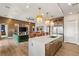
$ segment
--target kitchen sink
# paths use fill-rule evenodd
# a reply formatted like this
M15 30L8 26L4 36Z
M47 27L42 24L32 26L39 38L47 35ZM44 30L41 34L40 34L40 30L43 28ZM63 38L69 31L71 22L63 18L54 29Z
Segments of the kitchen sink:
M50 36L50 38L56 38L58 36Z

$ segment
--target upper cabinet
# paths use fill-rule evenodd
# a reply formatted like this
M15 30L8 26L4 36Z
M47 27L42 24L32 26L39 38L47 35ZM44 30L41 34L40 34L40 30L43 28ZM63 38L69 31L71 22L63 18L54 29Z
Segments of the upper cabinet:
M65 25L64 24L64 17L60 17L58 18L54 18L50 20L53 21L55 26Z

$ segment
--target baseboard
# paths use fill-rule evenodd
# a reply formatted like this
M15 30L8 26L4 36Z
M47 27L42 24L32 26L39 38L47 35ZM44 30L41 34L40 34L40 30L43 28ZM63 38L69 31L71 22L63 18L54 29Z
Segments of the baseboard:
M67 42L79 45L79 42L73 42L65 41L63 42Z

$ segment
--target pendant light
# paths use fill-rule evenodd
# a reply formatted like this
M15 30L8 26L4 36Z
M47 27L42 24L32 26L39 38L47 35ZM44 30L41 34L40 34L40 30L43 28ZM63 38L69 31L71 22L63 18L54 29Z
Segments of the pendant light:
M48 11L46 14L46 17L45 22L46 26L49 26L49 22L50 22L48 15Z
M41 12L41 8L38 8L39 12L39 13L36 18L37 19L37 23L40 24L42 23L43 17Z

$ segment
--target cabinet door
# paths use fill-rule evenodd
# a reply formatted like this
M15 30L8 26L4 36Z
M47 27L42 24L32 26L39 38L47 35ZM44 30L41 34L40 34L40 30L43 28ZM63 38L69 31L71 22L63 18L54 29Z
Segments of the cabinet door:
M58 50L59 50L62 45L62 41L63 43L62 39L60 40L56 40L51 42L47 44L46 43L45 50L45 55L48 56L54 56Z
M58 43L59 42L52 42L54 41L51 42L47 44L46 43L45 52L46 57L47 56L51 56L55 55L55 54L57 50L58 45L57 47Z
M50 56L50 44L49 43L45 45L45 56Z
M52 56L56 53L57 47L57 42L51 42L50 45L50 55Z

